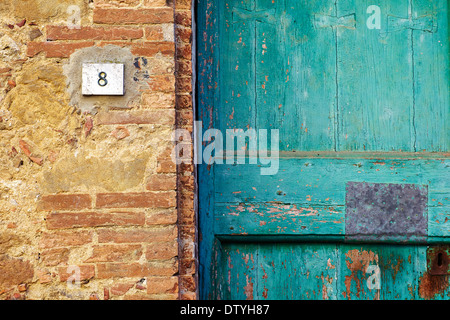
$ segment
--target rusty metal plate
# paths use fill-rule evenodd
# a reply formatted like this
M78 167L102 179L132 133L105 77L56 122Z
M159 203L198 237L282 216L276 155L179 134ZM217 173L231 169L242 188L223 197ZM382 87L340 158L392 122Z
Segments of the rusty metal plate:
M346 188L346 240L371 241L389 241L422 242L426 241L428 225L427 203L428 201L428 188L426 185L404 184L392 184L357 182L348 182Z
M431 247L427 248L427 270L430 275L450 275L450 246L437 246L435 247Z

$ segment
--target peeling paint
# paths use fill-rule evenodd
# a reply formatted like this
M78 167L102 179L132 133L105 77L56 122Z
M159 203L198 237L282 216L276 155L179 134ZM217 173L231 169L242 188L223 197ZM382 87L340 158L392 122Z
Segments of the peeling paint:
M429 300L435 298L439 295L443 296L445 292L449 287L449 276L435 276L431 275L426 271L420 279L418 291L421 298Z
M252 278L248 276L246 276L246 281L247 285L244 287L244 291L246 296L246 300L253 300L253 285Z
M345 255L347 268L351 271L351 276L345 276L345 286L346 290L344 295L348 300L354 295L359 298L362 292L365 292L366 288L366 284L364 283L366 271L368 266L372 263L378 264L378 255L371 251L361 250L356 249L348 251ZM352 292L352 281L355 282L356 288L356 292Z

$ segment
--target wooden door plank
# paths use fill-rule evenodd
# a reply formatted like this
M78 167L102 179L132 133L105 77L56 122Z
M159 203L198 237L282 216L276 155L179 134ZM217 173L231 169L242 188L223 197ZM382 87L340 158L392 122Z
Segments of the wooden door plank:
M287 26L284 19L286 10L282 1L275 2L264 0L257 0L256 3L260 11L266 13L266 17L257 21L256 29L255 58L256 70L255 85L256 99L255 97L256 115L256 128L269 130L272 129L278 129L282 126L283 116L282 106L285 105L286 86L288 65L286 54L286 42L285 35ZM271 144L271 136L269 133L267 139L269 147Z
M412 63L411 30L407 29L394 32L388 32L386 22L388 14L400 16L408 16L408 1L392 1L384 0L376 2L380 12L381 25L380 29L369 29L366 22L374 12L367 9L374 3L367 0L359 1L337 1L339 17L355 12L357 29L338 29L337 53L338 57L338 107L339 113L338 150L359 151L414 151L413 144L414 139L412 130L414 101Z
M406 246L400 245L362 244L300 243L237 243L223 242L222 247L219 275L223 278L217 299L264 300L403 300L448 299L450 295L448 276L432 276L427 269L427 247L411 245Z
M412 15L417 20L422 20L427 24L427 28L412 31L412 39L414 47L414 60L415 116L416 150L421 151L425 150L430 152L443 151L448 151L450 146L450 94L449 90L450 82L449 74L450 64L448 17L448 1L414 0L412 4Z
M344 224L346 217L346 186L348 182L360 182L388 184L427 186L426 212L427 221L425 233L431 242L440 241L449 242L448 231L450 227L450 218L449 214L450 202L448 195L450 189L449 168L449 161L434 159L395 159L383 160L357 159L281 159L279 174L272 176L259 176L260 167L256 165L218 166L216 179L215 230L218 234L260 235L326 235L341 236L345 234ZM405 241L415 242L411 234ZM366 239L372 241L376 239Z
M224 243L224 249L221 274L225 275L226 279L222 299L261 300L332 300L337 299L337 275L338 269L336 265L339 259L337 254L336 245L328 244L311 244L302 246L286 243L270 244L246 244Z
M220 283L220 295L218 298L222 300L254 300L256 291L256 284L258 280L257 269L258 245L254 244L231 244L223 244L222 249L221 269L219 270L219 274L224 279Z
M219 89L215 84L218 78L218 39L219 37L217 21L217 8L213 0L207 0L203 1L198 1L197 12L202 12L198 16L197 23L199 30L202 30L202 40L197 45L198 62L196 66L198 80L197 91L200 98L197 101L198 110L197 113L197 119L203 122L203 130L216 127L216 122L218 111L215 107L219 100ZM215 198L214 189L214 184L215 166L208 163L203 163L197 166L198 178L198 215L199 217L198 224L200 232L199 239L199 280L199 290L201 299L214 299L215 277L214 277L216 253L216 243L213 231L213 211ZM197 128L200 132L196 132L197 143L201 144L203 133L201 129Z
M450 188L449 169L449 161L441 159L391 159L387 160L367 159L280 159L278 174L270 176L260 176L260 165L217 165L216 186L217 203L250 203L271 202L313 204L333 206L345 204L346 182L355 181L378 183L419 184L429 186L430 199L438 199L438 202L444 203L448 198L447 193ZM434 206L436 201L429 200L429 206Z
M222 4L224 16L221 26L221 61L220 66L221 108L220 129L280 129L280 150L334 150L336 79L335 80L336 54L323 43L335 43L335 35L332 29L314 25L315 14L330 15L335 10L334 2L330 0L320 3L303 0L289 3L285 8L282 3L267 0L251 1L236 1L227 2Z
M338 259L336 250L332 250L337 246L330 244L311 244L307 246L301 246L283 243L274 246L266 245L260 245L260 249L259 260L261 268L260 284L258 286L260 298L268 299L319 300L331 300L336 299L337 289L337 269L335 265Z
M426 247L385 245L341 245L341 269L339 283L339 287L341 291L340 299L353 300L413 300L418 298L418 289L420 285L420 278L426 271Z
M265 109L264 113L269 119L262 128L280 128L280 151L287 151L298 150L302 151L319 150L334 150L335 143L336 73L336 53L334 49L335 35L332 29L315 23L315 16L326 16L335 14L334 0L316 1L300 0L286 2L286 13L280 20L284 28L280 38L280 44L285 46L284 68L283 73L279 76L280 86L285 88L277 96L283 94L280 104ZM280 112L280 124L272 126L270 114Z
M256 43L256 20L251 18L241 17L238 13L242 11L246 11L251 12L256 11L254 1L239 1L221 2L217 4L221 9L222 16L220 18L220 45L218 50L220 50L220 81L214 84L220 87L221 92L219 105L220 115L218 118L218 129L222 130L224 135L226 129L247 129L256 127L256 107L255 102L256 96L255 83L256 59L255 55Z
M427 243L450 243L449 155L433 157L407 157L369 158L360 154L369 151L448 151L448 49L448 24L442 28L442 21L448 21L446 1L412 0L397 2L382 0L377 4L382 11L381 29L367 29L369 1L305 1L234 0L225 2L199 0L198 84L198 119L203 121L203 128L280 129L280 150L285 151L360 151L352 157L320 157L281 159L279 173L273 176L261 176L259 165L215 165L203 164L199 166L199 289L201 299L229 298L234 299L374 299L448 299L450 295L448 276L430 276L426 269L426 245L391 245L346 243L346 183L351 182L427 185ZM413 23L401 21L389 29L389 17L418 18L429 14L436 15L439 28L434 32L419 29L429 28L427 22ZM381 272L381 289L368 291L367 281L372 274L365 272L364 251L369 263L376 262ZM275 14L277 27L263 19ZM397 45L406 40L407 46Z
M215 222L214 231L218 236L223 235L229 235L262 236L275 235L279 236L290 235L315 236L319 237L323 235L345 236L345 210L344 206L316 206L296 204L259 203L257 204L218 204L215 208Z

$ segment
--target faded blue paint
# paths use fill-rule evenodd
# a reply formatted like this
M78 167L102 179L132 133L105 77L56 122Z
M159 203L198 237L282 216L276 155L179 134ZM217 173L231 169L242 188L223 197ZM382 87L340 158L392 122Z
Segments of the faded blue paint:
M198 119L203 122L203 129L279 129L281 154L278 175L261 176L259 165L199 165L199 215L200 297L205 299L449 299L449 278L431 274L427 268L427 244L450 243L450 202L449 123L450 117L448 0L367 1L245 0L218 1L197 0L197 67ZM369 227L363 237L354 237L358 232L361 204L348 208L347 183L363 183L367 185L428 186L419 188L417 202L404 199L387 212L400 226L388 231L388 237ZM372 4L380 8L380 29L375 22L369 29L367 20L375 11L367 11ZM377 269L381 280L381 288L367 284ZM392 216L396 209L409 208L412 203L418 211ZM370 216L376 215L365 203L362 210ZM418 219L414 226L407 223L415 212ZM405 196L409 191L394 189ZM373 220L385 222L378 214ZM362 244L347 243L357 240Z

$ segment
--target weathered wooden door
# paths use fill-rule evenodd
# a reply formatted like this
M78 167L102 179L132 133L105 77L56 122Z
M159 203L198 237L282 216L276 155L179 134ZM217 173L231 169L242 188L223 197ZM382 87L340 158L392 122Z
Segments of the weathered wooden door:
M446 299L450 298L449 279L450 206L449 117L449 24L447 0L226 0L197 0L197 97L199 128L198 145L207 148L212 141L225 144L225 139L213 138L209 129L218 129L225 137L227 129L235 129L244 134L254 129L259 146L267 132L267 146L279 145L278 166L273 174L262 174L262 168L268 167L260 153L249 153L246 162L217 161L223 154L216 149L215 158L200 156L203 161L199 168L199 219L200 291L202 299ZM278 129L279 141L271 133Z

